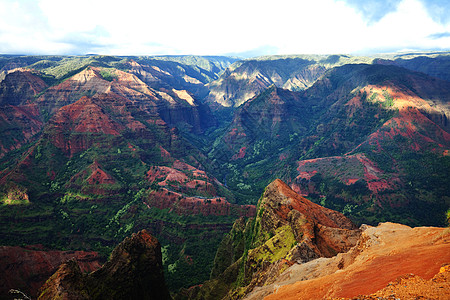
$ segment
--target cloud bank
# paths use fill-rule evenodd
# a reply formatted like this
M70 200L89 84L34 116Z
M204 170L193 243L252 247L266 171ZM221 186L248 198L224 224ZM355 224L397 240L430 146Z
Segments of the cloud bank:
M334 53L368 54L378 52L408 50L450 50L450 3L446 0L365 0L326 0L304 1L287 0L269 1L245 1L231 0L223 2L201 0L183 1L179 0L151 1L131 0L125 1L95 0L81 0L69 2L57 0L0 0L0 54L83 54L92 53L118 55L194 54L201 55L233 55L249 56L269 54Z

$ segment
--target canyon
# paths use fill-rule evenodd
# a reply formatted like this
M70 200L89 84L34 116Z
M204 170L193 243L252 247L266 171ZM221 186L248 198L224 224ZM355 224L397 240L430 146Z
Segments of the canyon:
M75 56L0 56L0 243L6 253L1 260L29 266L37 280L16 273L8 288L17 288L36 296L36 286L70 255L92 259L90 272L106 261L116 245L134 233L146 230L161 243L161 260L167 286L173 297L260 297L279 292L289 298L300 293L294 285L312 284L335 278L340 286L362 284L325 275L349 272L347 279L364 270L358 264L360 252L378 260L396 260L395 252L407 253L403 249L392 250L391 258L362 241L376 244L375 234L390 248L389 230L394 231L405 241L415 233L433 236L428 250L419 239L411 247L432 253L438 248L447 249L447 232L436 228L447 226L446 213L449 209L450 134L448 121L450 93L448 51L362 57L346 55L302 55L257 57L242 60L230 57L196 56L120 57L97 55ZM437 274L447 255L427 273L420 272L421 266L401 268L369 290L350 288L341 294L336 286L320 297L348 298L385 292L386 285L409 272L416 275L397 280L409 285L447 276L446 269ZM297 267L315 271L301 280L292 273ZM23 252L27 263L10 259L11 251ZM59 258L42 267L46 251ZM70 262L59 272L67 274L78 269ZM330 264L329 271L316 271ZM35 292L27 290L25 281Z

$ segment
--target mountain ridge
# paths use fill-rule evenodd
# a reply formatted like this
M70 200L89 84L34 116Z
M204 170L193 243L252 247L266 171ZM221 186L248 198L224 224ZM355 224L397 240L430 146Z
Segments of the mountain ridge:
M279 256L267 256L263 249L272 251L276 235L284 246L278 254L281 258L303 230L316 239L310 243L305 241L295 254L305 253L308 260L339 246L334 236L342 236L343 230L314 223L281 205L280 216L271 219L285 225L275 230L261 220L268 231L261 231L257 237L266 246L254 252L253 263L244 268L260 271L261 278L253 282L237 261L253 242L247 239L254 229L252 223L243 219L233 226L235 219L257 217L260 209L255 206L263 191L275 178L280 178L292 189L314 203L342 213L358 225L392 221L412 226L426 225L445 226L445 211L449 209L449 86L446 65L448 53L417 55L355 57L347 55L261 57L241 61L225 58L185 56L166 57L58 56L10 57L0 56L0 98L3 102L0 108L0 238L3 245L27 245L41 243L49 249L97 250L104 259L114 246L131 233L146 228L160 240L168 286L171 291L199 284L209 278L210 270L225 279L240 275L239 282L253 284L269 281L296 260L288 259L267 269L261 259L271 261ZM214 256L222 236L233 228L233 233L223 251L232 254L220 265L214 266ZM231 101L228 108L207 97L215 91ZM305 220L304 227L290 226L291 222ZM224 267L235 265L223 275ZM316 236L307 229L315 228Z

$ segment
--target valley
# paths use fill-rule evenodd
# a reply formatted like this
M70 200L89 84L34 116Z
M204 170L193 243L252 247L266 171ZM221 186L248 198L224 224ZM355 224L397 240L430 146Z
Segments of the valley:
M36 251L26 262L42 279L55 272L67 252L83 251L95 257L95 268L106 262L114 248L127 237L145 230L160 242L161 264L168 290L175 299L236 299L247 296L255 300L276 290L287 297L295 297L298 286L312 282L330 283L318 275L296 280L294 268L319 268L338 265L351 266L375 232L401 232L403 238L425 226L444 227L448 225L446 215L450 209L450 127L448 119L450 114L449 52L431 52L363 57L344 55L311 55L269 56L245 59L217 56L0 56L0 244L5 252L11 247ZM353 297L373 294L395 279L390 277L377 283L377 290L354 289L355 294L338 292L336 285L324 297ZM19 280L1 288L1 299L10 288L18 288L35 298L44 282L27 285ZM448 237L442 230L430 229L438 254L448 249ZM62 259L44 268L33 269L34 260L40 265L45 251L55 251ZM440 271L437 265L427 274L406 266L391 276L400 276L410 272L429 280ZM450 263L450 258L443 254L441 264ZM85 276L82 281L98 278L94 275ZM354 273L366 272L354 266ZM358 283L342 282L341 287ZM77 267L68 264L71 273Z

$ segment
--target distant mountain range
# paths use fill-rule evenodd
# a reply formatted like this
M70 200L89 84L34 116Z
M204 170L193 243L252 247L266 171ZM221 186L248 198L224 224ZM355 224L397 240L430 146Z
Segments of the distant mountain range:
M201 283L210 278L216 251L224 234L230 231L236 219L256 216L258 200L266 187L277 178L281 179L294 191L316 203L341 213L358 225L390 221L412 226L442 226L446 224L445 213L450 207L450 156L450 52L387 54L370 57L358 57L346 55L315 55L269 56L241 60L229 57L167 56L146 57L82 56L0 56L0 244L7 246L43 245L44 249L99 251L103 258L107 257L115 245L132 233L147 228L162 244L162 258L168 286L171 291Z

